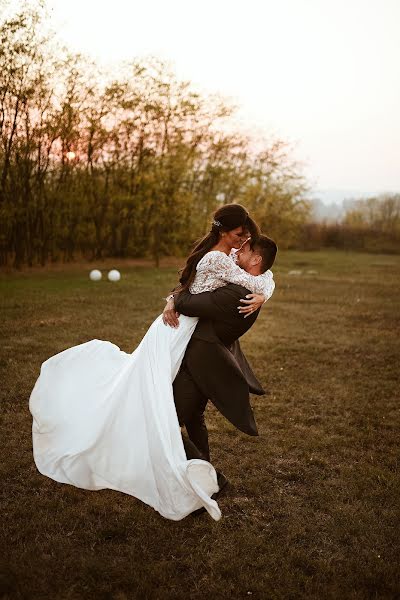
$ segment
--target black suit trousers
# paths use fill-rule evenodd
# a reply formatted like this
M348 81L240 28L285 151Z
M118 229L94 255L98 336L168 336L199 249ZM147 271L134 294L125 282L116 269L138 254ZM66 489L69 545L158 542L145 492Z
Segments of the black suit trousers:
M174 381L173 386L174 399L179 423L181 426L185 426L189 439L183 438L184 447L188 459L197 458L210 461L210 456L208 440L208 432L205 422L204 413L208 399L201 392L195 383L183 362L179 372Z

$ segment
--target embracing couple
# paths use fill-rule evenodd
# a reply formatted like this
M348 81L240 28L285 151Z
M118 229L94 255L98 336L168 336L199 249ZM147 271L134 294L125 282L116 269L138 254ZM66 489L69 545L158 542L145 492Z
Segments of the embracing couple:
M271 297L275 286L271 268L277 251L275 243L261 233L242 205L230 204L216 210L209 233L194 247L181 274L179 285L169 297L163 313L153 323L133 354L125 353L109 341L93 340L67 349L44 362L30 397L30 409L33 416L33 449L35 462L40 472L57 481L92 490L108 488L132 495L151 506L168 519L179 520L191 513L204 509L217 521L222 516L216 499L228 480L211 465L204 413L208 399L237 428L250 435L258 434L249 400L249 393L264 394L263 390L241 351L238 340L254 323L263 303Z

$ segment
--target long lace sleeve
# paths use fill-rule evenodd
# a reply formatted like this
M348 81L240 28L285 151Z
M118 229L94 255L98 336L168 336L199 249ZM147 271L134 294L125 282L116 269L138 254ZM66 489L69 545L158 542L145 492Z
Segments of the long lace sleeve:
M262 274L257 276L249 274L233 262L232 258L219 251L209 251L203 258L198 265L198 274L206 275L210 279L216 279L228 283L234 283L242 286L254 293L263 294L267 300L272 296L275 286L272 272L269 270Z

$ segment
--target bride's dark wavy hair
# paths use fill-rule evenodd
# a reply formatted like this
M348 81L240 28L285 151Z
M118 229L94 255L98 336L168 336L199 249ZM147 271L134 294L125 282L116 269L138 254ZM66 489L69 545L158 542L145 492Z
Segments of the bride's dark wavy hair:
M212 226L210 232L196 242L192 251L187 259L185 267L183 269L179 280L180 284L177 291L182 291L189 288L195 277L197 265L203 256L213 248L218 243L221 232L227 232L237 228L242 227L249 232L252 242L256 241L260 233L260 229L253 219L249 216L248 211L241 204L225 204L214 213Z

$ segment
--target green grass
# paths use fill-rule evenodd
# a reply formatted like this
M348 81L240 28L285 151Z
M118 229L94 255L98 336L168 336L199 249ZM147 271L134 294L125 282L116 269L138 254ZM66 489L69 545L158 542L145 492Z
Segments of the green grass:
M2 298L1 395L1 540L3 561L1 581L4 598L123 600L133 598L201 599L206 598L324 599L400 598L399 567L399 338L399 257L335 252L306 253L281 251L275 270L276 290L251 331L243 337L242 346L268 393L252 399L261 436L254 439L238 432L211 407L207 413L213 462L232 480L232 491L219 501L224 516L218 524L206 515L170 522L134 498L111 491L91 492L56 483L40 475L33 464L28 399L43 360L67 347L95 338L111 340L127 352L133 350L163 305L162 298L176 282L176 267L160 269L121 263L122 280L116 284L105 281L94 284L87 279L88 264L44 271L36 270L0 276ZM289 275L289 271L301 269L302 275Z

